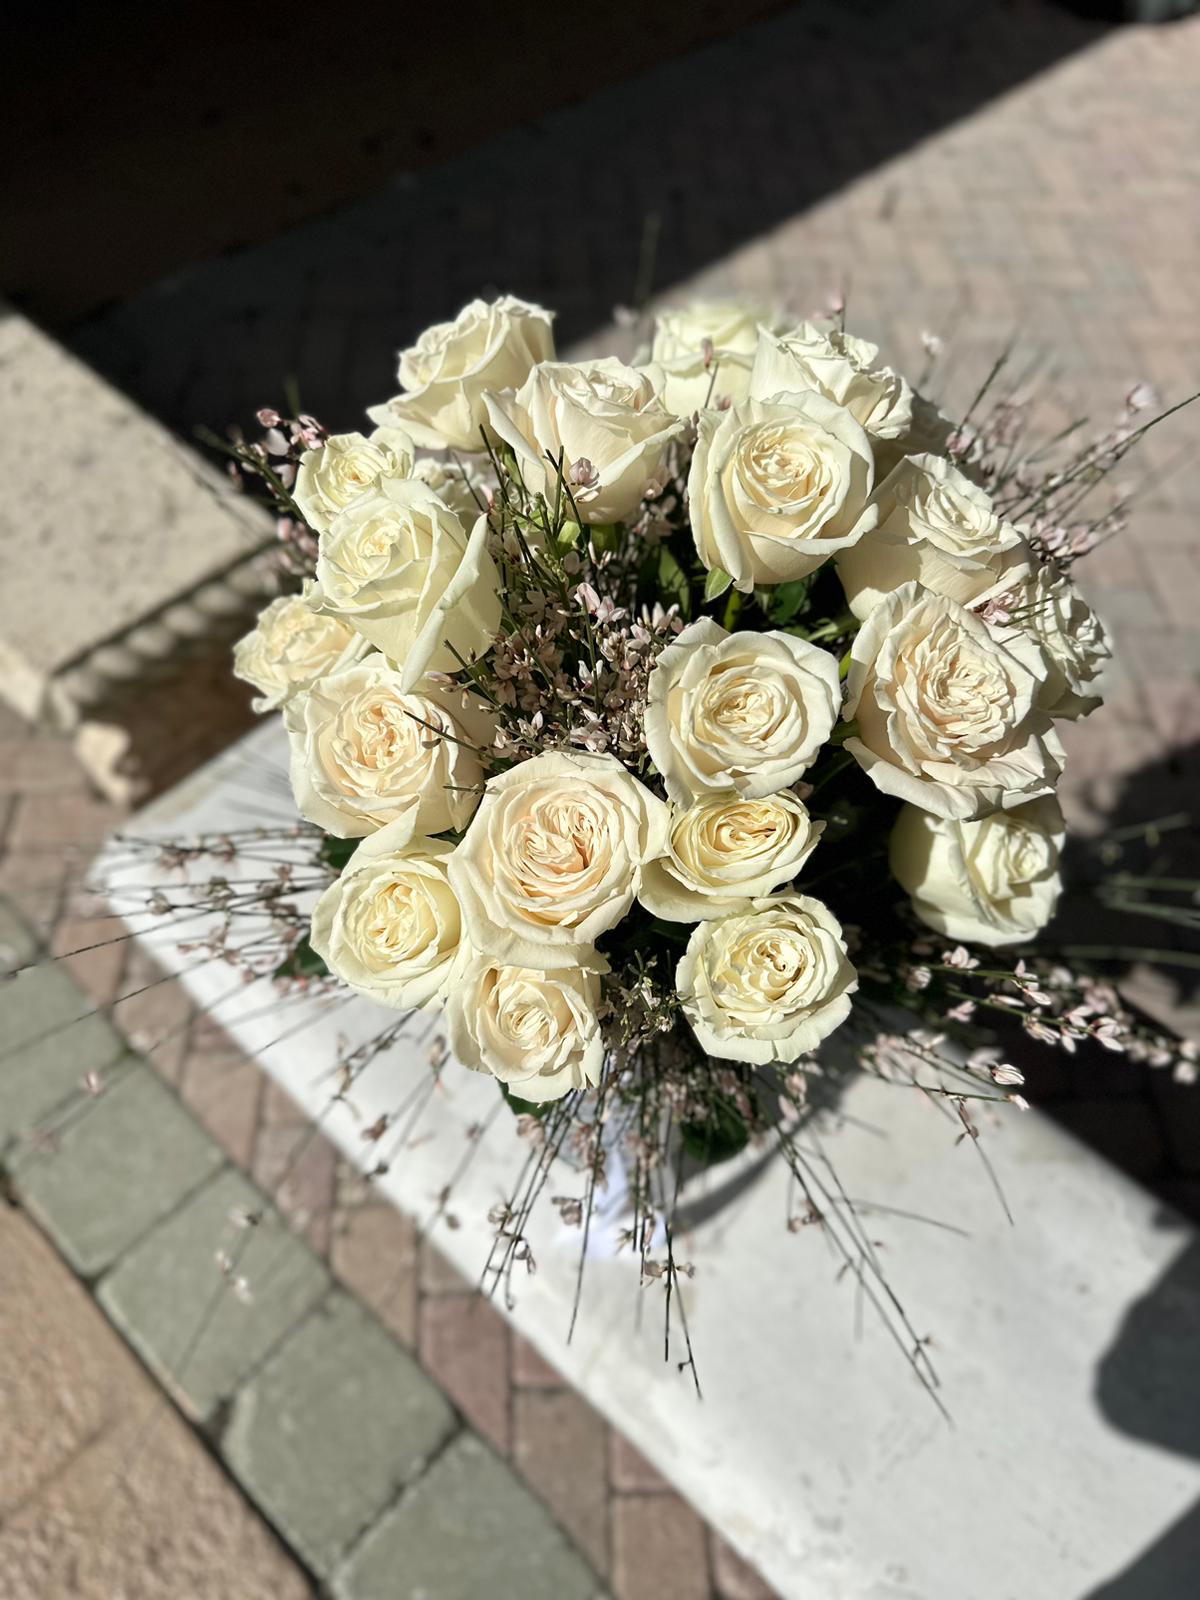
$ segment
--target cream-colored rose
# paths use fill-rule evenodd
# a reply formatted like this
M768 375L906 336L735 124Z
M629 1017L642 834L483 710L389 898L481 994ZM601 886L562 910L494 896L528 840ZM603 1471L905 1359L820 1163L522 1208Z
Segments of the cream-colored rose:
M665 311L656 318L651 354L653 361L663 374L662 398L668 410L680 417L690 417L701 410L743 400L747 395L760 323L772 325L776 319L765 308L740 301L694 303L679 309Z
M404 428L424 448L476 451L482 449L481 428L486 416L483 400L485 391L519 387L537 363L553 360L552 314L509 295L491 303L474 299L453 321L432 326L399 359L399 380L405 391L385 404L368 410L373 422Z
M986 619L994 617L993 630L1002 641L1010 640L1015 630L1027 632L1040 644L1048 667L1039 700L1042 709L1055 718L1076 719L1088 714L1102 703L1100 691L1104 669L1112 654L1106 629L1068 575L1053 563L1046 563L1019 583L1003 578L995 590L982 597L978 607Z
M878 517L877 525L851 546L838 552L835 562L851 610L861 622L883 597L909 581L968 606L1004 581L1015 582L1032 572L1033 556L1020 531L997 514L988 495L948 461L928 453L903 459L877 488L871 502Z
M415 463L411 476L426 485L468 526L473 526L481 513L487 510L490 502L491 492L487 476L472 464L424 456Z
M956 423L942 411L939 406L915 389L912 395L912 417L908 429L896 437L887 439L874 438L877 482L881 483L904 457L926 454L944 457L948 454L951 439L956 430ZM970 477L972 472L961 462L958 466Z
M983 622L956 603L910 582L882 600L863 624L852 646L844 716L858 721L857 735L844 743L879 789L947 819L970 820L1051 792L1063 767L1064 752L1047 716L1036 705L1047 670L1040 649L1029 636L1015 634L1002 645Z
M1033 939L1051 919L1061 891L1059 864L1066 833L1060 805L1051 795L1006 811L997 812L976 821L948 821L909 805L902 809L891 836L890 857L893 874L912 898L913 911L923 922L953 940L993 947Z
M807 321L781 335L764 328L758 345L749 391L753 398L768 399L778 394L814 390L847 408L873 439L888 440L903 436L912 424L912 390L904 379L887 366L878 366L878 347L833 328L822 329Z
M593 942L625 916L638 892L644 863L666 851L668 827L667 807L611 756L554 750L528 760L490 779L477 815L451 861L450 873L463 908L470 942L475 949L501 961L545 970L595 962Z
M701 413L687 487L695 546L705 567L729 572L737 589L749 594L757 584L776 584L806 577L832 555L844 553L874 525L877 513L868 506L874 471L871 444L863 428L846 409L816 392L778 396L772 401L746 400L724 412Z
M316 613L303 594L277 597L262 610L253 629L235 644L233 655L233 673L259 690L261 695L252 702L254 711L262 713L277 709L296 693L309 687L319 678L359 660L371 649L365 640L337 618Z
M410 833L425 835L465 827L477 807L484 777L478 752L489 747L495 731L489 714L466 693L425 684L417 691L405 691L401 675L378 653L356 665L326 677L284 707L284 725L290 741L290 775L297 805L303 816L337 837L362 837L401 818L407 819Z
M486 396L488 418L493 431L516 452L526 487L553 502L558 474L547 458L560 459L581 517L590 524L623 521L636 510L648 486L662 473L668 447L684 431L685 423L666 410L652 374L636 370L612 357L577 365L547 362L535 368L520 389Z
M748 631L730 634L707 617L687 626L660 655L650 675L645 728L646 745L671 799L680 804L733 791L746 798L760 798L790 787L813 762L837 720L841 694L837 660L815 646L788 633Z
M381 425L368 438L358 432L329 436L321 446L304 452L297 472L293 496L307 524L319 533L325 532L335 517L384 478L409 476L413 465L413 446L411 438L399 428Z
M388 479L354 502L321 537L311 601L315 608L342 619L400 667L406 688L411 688L429 671L456 671L463 660L478 658L490 649L500 624L499 576L488 549L487 518L478 517L468 538L463 521L427 486L414 480Z
M790 790L754 800L735 795L707 797L687 806L672 805L668 854L644 867L639 900L654 915L669 921L692 922L722 916L794 879L815 848L825 824L812 821L803 802Z
M858 977L847 957L839 923L820 901L801 895L783 895L753 901L748 909L697 925L677 969L676 982L685 1015L702 1047L714 1057L760 1064L792 1062L813 1049L848 1017Z
M460 951L461 916L445 870L453 846L434 839L407 840L407 820L401 819L363 840L337 880L321 895L313 911L309 941L331 971L351 989L384 1006L406 1011L435 1003L444 995Z
M457 974L446 1004L447 1033L453 1054L468 1068L492 1074L518 1098L533 1102L551 1101L598 1083L603 1070L604 1047L598 1016L601 995L598 971L580 968L548 971L502 964L489 957L478 957Z

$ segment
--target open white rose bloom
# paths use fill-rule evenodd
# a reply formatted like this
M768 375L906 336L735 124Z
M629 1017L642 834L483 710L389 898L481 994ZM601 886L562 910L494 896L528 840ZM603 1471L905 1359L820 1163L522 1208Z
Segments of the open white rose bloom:
M810 1079L846 1061L940 1099L970 1133L970 1099L1006 1100L1021 1076L978 1031L993 1020L1070 1049L1089 1036L1130 1051L1146 1047L1105 986L1041 945L1060 896L1065 829L1055 792L1066 759L1055 725L1099 705L1108 640L1075 583L1074 562L1122 516L1105 497L1105 474L1137 437L1131 414L1064 461L1016 425L1008 393L959 422L835 319L795 323L768 307L719 302L667 311L643 335L644 364L558 358L549 312L507 296L428 330L399 359L400 394L370 411L374 432L326 435L311 418L272 422L269 449L240 451L242 471L266 483L285 522L288 586L236 650L236 670L285 721L295 801L320 898L277 910L279 981L346 987L388 1011L426 1011L435 1071L491 1074L545 1160L567 1147L599 1183L615 1149L631 1193L630 1242L644 1257L682 1162L713 1162L772 1141L791 1165L812 1220L838 1202L818 1185L797 1141ZM502 1207L504 1250L519 1248L520 1224ZM1085 472L1100 502L1089 511L1078 487Z

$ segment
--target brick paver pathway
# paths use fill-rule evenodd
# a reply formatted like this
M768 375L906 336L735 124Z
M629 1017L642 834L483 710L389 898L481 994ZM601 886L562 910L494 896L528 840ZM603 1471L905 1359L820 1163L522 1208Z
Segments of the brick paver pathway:
M596 331L630 290L643 217L655 209L663 224L657 284L783 296L804 310L848 279L853 322L911 367L923 326L952 337L951 387L959 393L1014 331L1051 349L1063 390L1101 419L1135 378L1151 380L1167 400L1199 385L1200 182L1194 92L1200 73L1200 22L1108 33L1046 5L995 3L954 14L934 55L897 5L809 8L749 30L707 56L707 79L687 60L483 149L443 174L184 277L76 330L75 345L177 426L242 414L278 392L277 375L298 372L306 401L340 424L391 388L390 349L490 281L562 306L568 338ZM279 1199L293 1219L546 1501L621 1598L761 1594L688 1509L540 1362L317 1142ZM1141 464L1151 475L1132 536L1091 558L1089 587L1112 623L1123 664L1109 707L1073 732L1067 801L1075 817L1147 818L1195 803L1200 727L1200 548L1196 536L1196 415L1149 443ZM115 819L74 780L59 746L4 729L0 891L27 907L64 949L88 941L71 888L87 852ZM237 1161L267 1182L300 1132L289 1104L166 984L118 1006L117 1018L143 1042L168 1033L154 1059ZM1067 1069L1052 1088L1080 1103L1079 1122L1133 1170L1195 1203L1200 1101L1123 1073L1083 1083ZM115 947L72 962L79 979L104 998L139 986L142 958ZM543 200L579 197L578 225L566 228ZM500 192L527 206L528 223L501 225ZM1144 996L1186 1018L1187 989ZM559 1463L571 1451L569 1494Z

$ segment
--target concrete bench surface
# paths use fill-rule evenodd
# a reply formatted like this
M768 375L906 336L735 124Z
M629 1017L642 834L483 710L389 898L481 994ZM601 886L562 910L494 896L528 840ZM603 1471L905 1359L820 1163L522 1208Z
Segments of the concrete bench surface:
M6 556L0 594L0 693L24 716L74 727L81 708L96 692L87 669L95 657L178 600L223 579L272 537L269 516L236 495L226 480L82 364L0 301L0 433L5 449L5 491L0 500L0 548Z
M677 1257L697 1267L683 1288L704 1398L663 1357L662 1283L638 1289L636 1262L594 1241L574 1341L566 1343L580 1240L544 1205L530 1234L538 1271L517 1274L513 1324L619 1427L788 1600L1174 1600L1195 1592L1200 1483L1200 1254L1191 1228L1036 1113L1007 1112L983 1133L1015 1221L1009 1225L972 1145L914 1093L858 1076L841 1099L842 1119L819 1134L848 1194L863 1204L890 1281L936 1360L951 1424L943 1419L868 1306L857 1329L856 1288L818 1226L787 1231L794 1199L781 1161L762 1162L753 1180L676 1242ZM195 919L177 932L129 912L141 938L358 1164L372 1166L380 1154L361 1134L378 1115L394 1110L428 1070L427 1045L416 1042L374 1062L355 1087L352 1106L329 1107L332 1068L340 1053L377 1033L388 1017L367 1003L272 997L266 983L238 988L228 967L179 954L176 941L198 937ZM177 838L293 819L282 734L272 721L140 814L131 834ZM380 1182L392 1202L424 1224L435 1216L437 1196L466 1153L466 1130L495 1111L496 1085L450 1064L412 1142ZM486 1212L510 1190L526 1152L501 1114L455 1185L451 1206L458 1227L435 1223L436 1243L469 1275L478 1277L492 1241ZM118 905L132 906L119 884L146 884L146 867L112 845L105 868ZM584 1177L562 1164L545 1193L583 1195Z

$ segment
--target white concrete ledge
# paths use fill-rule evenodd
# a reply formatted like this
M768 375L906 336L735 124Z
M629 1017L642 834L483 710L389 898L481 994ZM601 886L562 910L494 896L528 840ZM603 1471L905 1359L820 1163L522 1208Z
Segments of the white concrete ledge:
M844 1123L823 1137L849 1195L954 1226L966 1235L882 1211L871 1219L893 1285L936 1358L953 1427L941 1418L874 1316L856 1337L856 1292L817 1226L788 1232L788 1176L778 1161L678 1246L697 1271L685 1291L704 1399L662 1359L661 1284L639 1291L634 1262L599 1251L589 1263L576 1338L566 1343L579 1243L545 1206L532 1233L539 1270L521 1281L513 1322L791 1600L1085 1600L1184 1600L1190 1587L1170 1530L1200 1501L1197 1334L1200 1329L1200 1272L1193 1230L1037 1114L1010 1114L984 1134L1016 1221L1010 1227L970 1145L914 1094L860 1076L843 1097ZM387 1016L367 1005L274 999L269 984L240 989L228 968L179 955L177 939L197 936L196 922L174 934L146 922L145 942L312 1116L328 1113L330 1069L339 1049L374 1035ZM293 819L279 728L269 724L138 816L130 831L170 838ZM424 1222L466 1149L466 1130L495 1109L491 1080L450 1067L413 1143L393 1163L381 1186L398 1207ZM477 1277L491 1242L486 1211L510 1189L524 1152L501 1115L454 1189L455 1230L439 1224L436 1242L468 1274ZM371 1066L354 1092L355 1112L337 1105L323 1124L351 1161L370 1165L380 1152L362 1141L363 1126L397 1106L429 1070L416 1043ZM581 1193L580 1177L565 1167L550 1192ZM113 848L108 872L145 881Z

